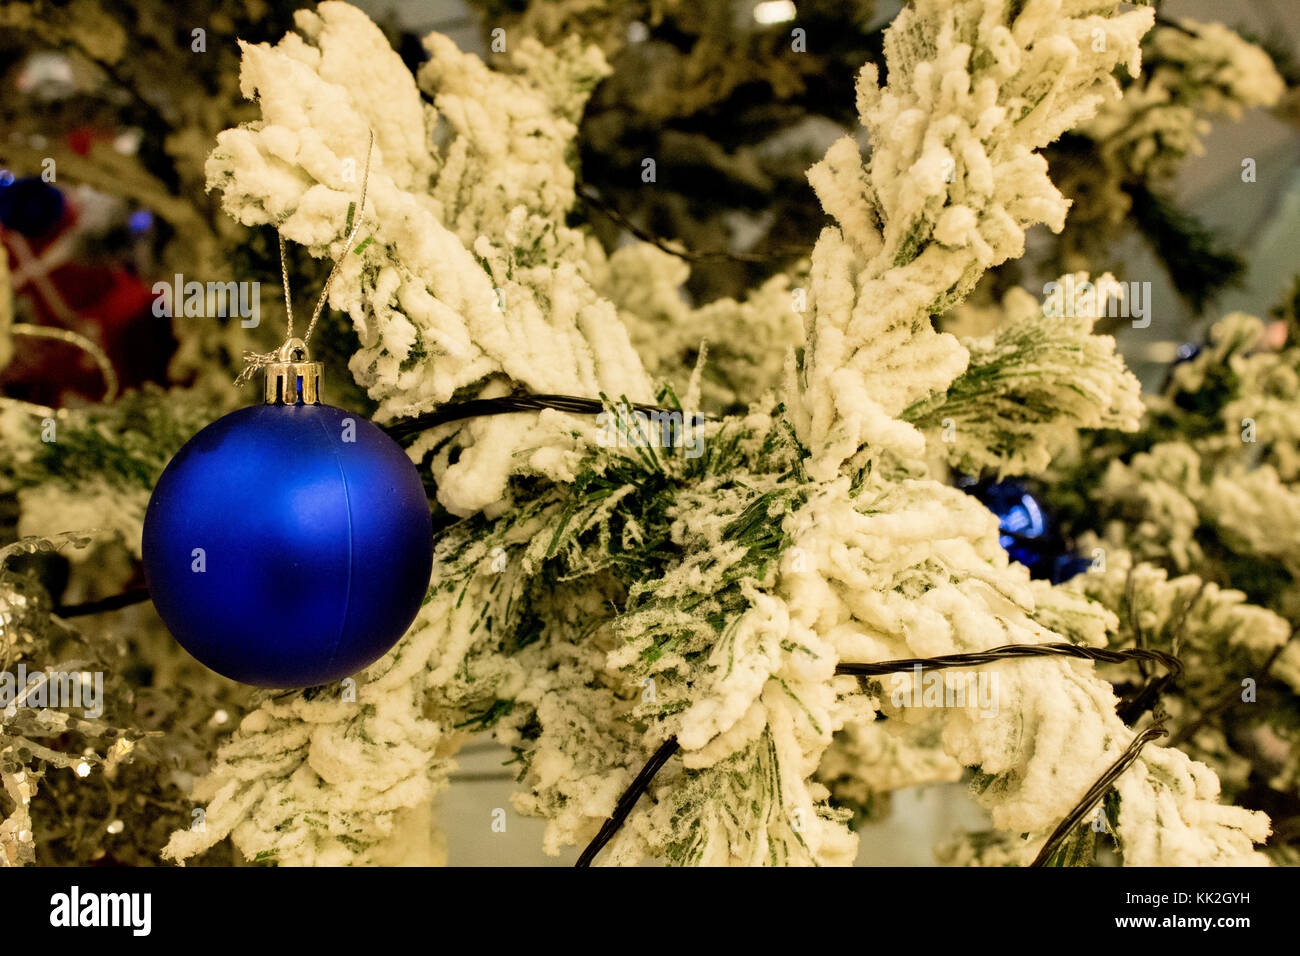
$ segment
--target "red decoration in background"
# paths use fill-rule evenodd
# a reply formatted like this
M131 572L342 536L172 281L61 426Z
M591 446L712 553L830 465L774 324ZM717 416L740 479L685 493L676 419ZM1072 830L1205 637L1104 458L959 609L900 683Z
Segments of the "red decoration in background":
M166 366L176 346L168 321L152 314L153 289L120 262L80 262L66 244L77 244L78 215L74 202L67 202L62 218L46 232L31 237L0 227L0 239L8 250L16 303L16 320L72 330L101 345L117 372L121 388L137 387L148 381L166 383ZM14 342L14 355L8 366L0 370L0 391L11 397L52 406L98 401L104 394L104 382L94 362L80 349L62 342L20 335Z
M97 136L93 129L82 127L67 132L66 141L70 150L81 156L88 156L92 145L95 140L103 137Z

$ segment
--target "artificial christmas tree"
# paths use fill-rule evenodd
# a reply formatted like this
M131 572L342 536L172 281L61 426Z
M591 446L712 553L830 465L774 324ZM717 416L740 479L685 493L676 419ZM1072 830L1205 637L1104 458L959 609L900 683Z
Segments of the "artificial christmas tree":
M136 391L109 405L47 411L6 400L0 425L19 541L2 553L5 652L53 673L94 671L99 659L71 647L84 640L115 656L101 717L50 724L50 709L15 700L0 733L7 861L226 861L227 855L285 865L438 861L442 852L433 805L472 734L489 734L514 752L517 810L546 820L545 849L587 846L582 863L796 864L852 862L857 840L850 824L891 789L969 774L995 831L952 842L946 860L985 863L1201 865L1266 863L1267 815L1223 801L1215 771L1164 740L1198 736L1190 703L1286 644L1281 617L1241 603L1237 571L1208 586L1128 566L1114 543L1106 566L1056 587L1008 559L995 515L953 483L953 471L1044 474L1095 430L1143 435L1140 390L1107 336L1094 334L1107 302L1070 274L1048 304L1018 291L982 303L984 328L958 339L963 304L989 272L1023 256L1028 228L1065 229L1070 203L1053 184L1043 151L1069 131L1113 117L1102 142L1128 129L1118 74L1138 77L1152 10L1077 0L914 0L884 31L882 63L862 67L854 102L870 155L852 135L836 139L807 176L827 216L809 256L737 300L683 301L687 267L657 244L633 242L611 252L575 217L577 139L588 97L610 70L602 50L571 36L550 46L505 28L505 59L493 70L434 33L415 77L365 13L338 1L300 12L280 42L243 44L238 83L261 112L216 133L204 171L225 212L271 249L270 233L339 266L328 300L355 329L355 407L401 437L424 479L433 515L433 568L423 606L394 648L362 673L299 692L249 691L207 673L176 648L146 606L126 607L135 641L107 614L75 629L78 603L136 588L144 507L166 461L193 432L234 403L211 383ZM542 408L429 419L451 408L524 396L561 396ZM61 548L73 557L70 588L54 606L50 566L10 559ZM118 811L138 796L163 808L170 839ZM70 816L102 823L102 838L72 841L45 822ZM1284 529L1238 548L1284 559L1295 535ZM100 543L92 569L62 537L73 526ZM1280 650L1270 671L1285 684L1296 670ZM168 710L148 709L163 688L177 693ZM316 335L346 343L339 322Z

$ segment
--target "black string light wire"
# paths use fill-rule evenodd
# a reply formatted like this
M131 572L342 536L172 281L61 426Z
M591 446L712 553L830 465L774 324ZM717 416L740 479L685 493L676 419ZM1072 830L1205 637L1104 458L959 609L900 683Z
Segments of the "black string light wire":
M71 605L59 605L52 612L57 616L66 619L115 610L150 600L149 590L144 587L137 587L118 594L99 599Z
M621 827L660 769L681 748L675 736L665 741L655 752L622 795L610 817L605 821L597 835L584 850L574 866L581 868L589 867L598 853L613 837Z
M947 655L930 658L915 658L873 663L839 663L835 673L861 677L876 676L911 670L919 666L923 670L935 670L990 663L1008 659L1038 657L1062 656L1111 663L1120 663L1133 660L1161 663L1175 677L1181 674L1182 664L1176 657L1160 651L1144 649L1112 650L1058 642L1053 643L1006 645L984 651Z
M433 411L409 418L399 419L383 427L384 431L397 442L403 443L421 432L452 422L471 418L521 412L534 412L549 409L575 414L597 414L610 410L611 404L606 400L558 394L522 394L495 398L475 399L445 404ZM642 403L624 402L614 406L649 415L658 414L683 414L680 409ZM709 416L698 414L685 415L692 425L712 420Z
M1133 726L1142 715L1156 704L1164 693L1179 677L1181 673L1168 669L1163 676L1153 679L1147 675L1144 664L1138 663L1144 684L1123 699L1116 711L1126 725ZM1170 653L1176 657L1181 649L1183 631L1191 611L1205 593L1208 582L1202 581L1200 585L1181 608L1170 629L1171 637ZM1137 647L1144 647L1145 641L1136 618L1133 583L1133 568L1129 568L1126 578L1126 599L1129 604L1129 616Z
M840 663L834 668L837 674L865 677L912 671L918 667L923 671L986 664L1008 659L1057 656L1092 660L1107 663L1119 663L1131 660L1160 663L1175 680L1182 671L1181 662L1172 655L1149 649L1110 650L1063 643L1046 643L1002 646L983 651L926 658L913 658L871 663ZM1146 743L1167 733L1159 717L1157 723L1137 736L1124 755L1111 766L1075 806L1053 833L1032 865L1039 866L1046 862L1078 823L1106 793L1115 779L1135 761ZM614 837L652 781L655 775L680 746L674 736L659 747L619 799L613 812L575 863L575 867L589 867L602 848Z
M1046 865L1073 830L1107 793L1116 779L1136 760L1146 745L1153 740L1168 735L1164 725L1165 714L1157 710L1155 723L1134 737L1125 751L1102 775L1054 830L1029 866L1042 867Z
M577 198L590 209L602 215L614 224L630 233L638 239L684 261L700 263L719 262L765 263L785 261L806 257L811 254L811 247L790 247L762 253L751 253L726 250L689 250L676 240L668 240L647 229L640 227L601 196L598 190L587 184L579 184L575 191Z

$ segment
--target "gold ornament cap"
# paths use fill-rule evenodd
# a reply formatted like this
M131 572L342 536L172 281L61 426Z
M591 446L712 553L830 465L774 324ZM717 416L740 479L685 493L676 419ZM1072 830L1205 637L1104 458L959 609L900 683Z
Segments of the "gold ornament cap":
M275 360L265 365L264 403L278 405L319 404L322 373L322 363L311 361L305 342L299 338L291 338L277 351Z

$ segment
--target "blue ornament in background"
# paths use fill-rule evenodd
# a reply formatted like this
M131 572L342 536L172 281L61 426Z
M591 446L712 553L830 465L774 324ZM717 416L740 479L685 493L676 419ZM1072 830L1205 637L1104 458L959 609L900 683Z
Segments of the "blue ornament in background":
M136 233L141 233L146 232L154 227L154 216L149 210L143 209L132 212L128 218L128 227L131 232Z
M1049 579L1053 583L1061 583L1091 569L1091 560L1074 552L1067 538L1056 525L1048 510L1025 484L1015 479L999 481L980 480L967 476L959 476L955 485L982 502L999 519L999 542L1011 559L1029 568L1032 577Z
M1087 558L1076 554L1039 499L1022 482L1012 479L1000 481L980 481L968 476L959 476L955 485L982 502L999 519L999 542L1011 559L1029 568L1032 577L1049 579L1053 584L1059 584L1089 570L1092 562Z
M63 216L65 205L63 194L54 186L44 181L38 175L14 180L0 180L0 224L28 237L36 237L46 234L58 224Z
M982 502L999 519L1000 543L1012 559L1037 571L1044 558L1044 550L1050 545L1049 524L1045 510L1034 496L1019 482L1012 480L996 482L976 482L967 480L961 487Z
M320 364L309 362L302 341L294 339L281 348L278 362L267 366L266 403L232 412L203 429L179 451L160 477L148 505L143 532L143 560L154 606L174 636L201 663L233 680L266 687L299 688L337 681L366 667L389 650L414 620L428 587L432 562L432 521L426 493L415 467L399 446L365 418L318 402Z

